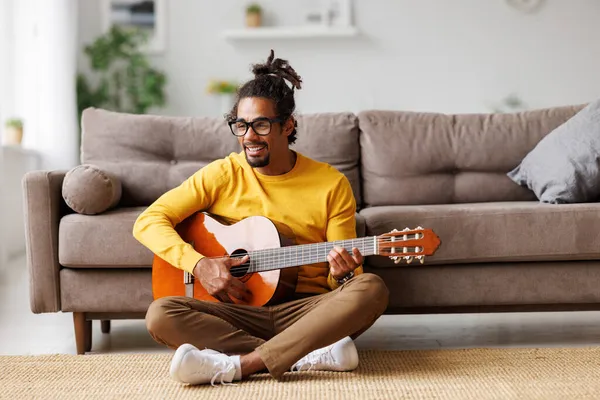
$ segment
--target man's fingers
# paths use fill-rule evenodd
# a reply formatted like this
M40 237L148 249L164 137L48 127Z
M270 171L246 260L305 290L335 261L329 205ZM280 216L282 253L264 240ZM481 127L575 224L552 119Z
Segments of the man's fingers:
M249 292L246 286L243 282L236 278L233 278L230 284L230 286L232 286L237 288L240 290L247 292Z
M354 248L352 249L353 255L352 259L353 258L357 265L361 265L363 263L364 259L364 258L358 249L359 248Z
M243 264L249 261L249 256L247 255L244 256L240 258L238 257L233 257L228 259L228 263L230 267L234 266L238 266Z
M336 253L332 251L327 257L328 261L330 265L330 269L333 276L339 277L344 275L344 267L337 261L342 259L341 258L338 254L336 257Z
M251 296L251 292L247 288L245 284L239 280L234 278L231 282L230 286L228 288L228 293L240 300L248 302Z
M214 297L224 303L233 303L233 302L226 293L222 292L220 292L214 295Z
M244 302L249 302L250 298L249 294L245 291L244 291L232 286L227 289L227 293L233 297Z
M355 263L355 261L351 255L350 255L346 249L342 248L336 248L337 251L340 255L343 261L343 264L347 267L351 269L352 269Z
M233 278L229 276L230 277L224 278L216 278L213 282L213 292L214 292L213 296L222 302L229 303L233 303L227 294L227 290L229 283ZM229 275L228 271L224 272Z

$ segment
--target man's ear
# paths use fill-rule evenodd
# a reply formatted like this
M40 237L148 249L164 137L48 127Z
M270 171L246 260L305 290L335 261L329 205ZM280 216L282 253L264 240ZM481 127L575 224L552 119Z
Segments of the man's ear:
M295 118L291 117L286 120L286 121L283 126L283 127L282 131L283 135L287 136L291 135L293 131L297 124L296 123Z

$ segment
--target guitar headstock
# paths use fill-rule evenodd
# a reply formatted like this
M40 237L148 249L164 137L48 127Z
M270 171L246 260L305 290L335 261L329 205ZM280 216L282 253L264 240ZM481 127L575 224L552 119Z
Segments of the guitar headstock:
M400 263L403 259L410 263L416 258L423 264L426 256L433 255L440 245L441 242L438 236L430 229L425 229L420 226L414 229L406 228L399 232L396 228L390 232L377 236L378 254L383 256L387 256L394 260L396 264Z

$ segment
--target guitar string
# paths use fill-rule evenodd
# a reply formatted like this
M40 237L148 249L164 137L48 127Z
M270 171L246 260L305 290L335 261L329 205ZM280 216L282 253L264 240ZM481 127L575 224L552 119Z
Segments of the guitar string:
M362 242L363 248L362 252L367 253L370 251L374 254L375 248L374 238L377 236L371 236L340 241L317 243L276 248L255 250L250 252L253 256L249 266L238 266L230 268L230 272L235 273L239 272L252 273L273 270L275 266L301 262L298 266L321 261L310 262L316 257L322 258L324 254L319 252L333 248L334 245L339 245L346 248L348 243L354 247L361 247L355 243ZM405 239L398 235L394 241L391 236L377 239L377 244L398 243L398 247L417 248L412 246L401 246ZM240 259L249 254L248 252L240 253L228 257L232 259ZM205 257L213 259L223 258L223 256ZM300 249L302 247L308 248L307 253ZM283 251L284 255L278 254ZM261 263L260 267L257 263ZM300 252L300 257L297 256ZM254 265L251 264L254 260Z
M374 237L367 237L342 241L294 246L290 249L285 248L263 249L250 252L253 256L250 261L250 265L232 267L229 272L244 272L249 273L277 269L275 266L290 264L301 265L325 261L316 261L323 258L324 251L332 248L332 243L338 244L348 242L354 246L351 247L363 247L363 253L375 252L373 240ZM383 239L379 239L377 243L399 243L398 247L417 248L412 246L402 246L403 239L392 241L390 237ZM230 257L234 259L240 259L249 253L239 253ZM293 250L301 246L307 246L306 250L299 249ZM289 250L282 255L278 254L283 250ZM212 258L223 258L221 257L209 257ZM363 242L358 245L357 242Z
M350 247L347 245L353 245L352 247L358 247L353 244L360 242L366 242L368 241L373 242L373 238L360 238L356 239L352 239L341 241L307 244L275 248L254 250L249 252L239 253L229 256L229 258L241 258L247 255L252 254L259 256L268 252L276 253L277 252L284 252L290 254L303 253L303 248L307 249L306 252L312 251L309 248L324 247L332 247L336 245L339 245L343 247ZM225 257L227 256L210 256L205 258L216 259ZM275 256L277 254L271 254Z
M318 262L315 258L320 259L324 258L324 250L328 250L332 246L327 246L328 242L322 244L318 244L316 249L309 248L306 252L300 251L294 253L290 253L282 255L276 253L285 248L265 249L254 252L250 265L232 267L230 271L236 272L240 271L257 272L266 270L277 269L271 267L279 265L291 264L295 263L298 265L308 264ZM366 242L367 245L362 249L365 254L370 251L374 252L372 239L368 238L360 238L359 240ZM240 253L229 258L240 259L249 253ZM392 240L380 240L380 243L392 243ZM399 247L416 248L412 246L397 246ZM402 241L393 241L393 243L402 243ZM354 247L364 247L359 245ZM217 259L222 257L213 257ZM255 264L251 263L255 260Z
M282 255L278 254L281 250L287 248L269 249L265 249L251 258L249 267L243 266L238 266L230 268L235 272L245 270L253 270L250 272L256 272L269 269L274 266L282 264L285 265L296 264L300 265L320 262L326 255L333 246L330 242L309 245L301 245L308 247L297 249L291 249ZM372 238L361 238L344 241L333 242L339 244L343 247L350 247L345 244L352 245L351 247L363 248L363 252L367 252L374 251ZM252 266L252 260L256 262ZM370 242L368 246L366 242Z
M254 264L251 266L237 266L230 269L230 272L233 274L240 273L245 275L250 273L263 272L279 269L295 267L317 263L326 262L326 259L318 260L310 259L308 260L303 260L302 262L293 260L287 263L284 259L274 263L262 263L259 259L258 263L261 265ZM410 252L412 252L412 248L410 248ZM414 256L414 254L410 254L410 255ZM409 254L405 255L409 256Z
M340 245L343 247L348 247L346 242L351 242L347 244L353 244L359 241L369 242L369 246L373 241L373 237L368 237L366 238L350 239L341 241L318 243L317 244L313 243L286 247L282 247L267 249L259 249L244 253L237 253L228 257L232 259L240 259L247 255L252 254L256 256L261 256L260 253L273 252L273 253L282 252L286 252L290 254L297 254L298 252L302 253L304 251L297 249L304 247L310 247L321 246L325 247L329 246ZM378 243L402 243L404 239L392 241L391 239L386 238L377 240ZM217 259L226 257L228 256L207 256L204 258ZM271 254L277 258L282 257L276 254ZM395 246L399 248L404 246ZM413 241L417 239L409 239ZM310 248L307 252L311 252ZM357 247L356 245L351 247Z
M309 264L326 257L325 250L329 251L333 246L338 245L345 247L356 247L367 248L366 243L370 241L372 246L373 238L359 238L340 241L301 245L288 248L284 247L271 249L264 249L251 252L250 266L240 266L232 267L230 271L237 272L247 270L253 272L262 271L281 264L287 264L300 263L298 265ZM242 258L249 253L237 254L232 257L238 259Z

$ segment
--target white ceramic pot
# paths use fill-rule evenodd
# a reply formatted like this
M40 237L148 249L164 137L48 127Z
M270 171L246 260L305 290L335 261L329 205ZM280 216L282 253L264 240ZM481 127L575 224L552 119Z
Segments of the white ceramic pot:
M23 136L23 131L21 128L11 127L5 127L2 141L4 145L21 145Z

